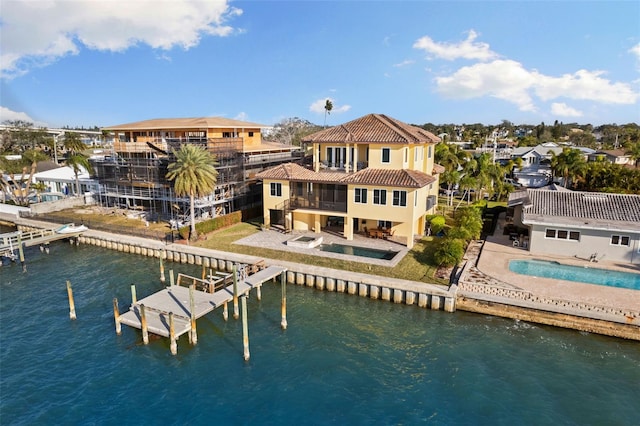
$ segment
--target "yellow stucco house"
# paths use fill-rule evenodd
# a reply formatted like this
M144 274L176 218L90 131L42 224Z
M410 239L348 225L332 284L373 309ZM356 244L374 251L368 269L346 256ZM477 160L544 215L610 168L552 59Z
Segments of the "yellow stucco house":
M303 142L313 146L313 165L308 168L294 163L282 164L259 173L256 178L263 180L264 223L268 226L278 225L287 230L312 230L319 233L325 226L340 230L347 240L352 240L355 232L375 237L392 238L396 241L406 242L407 247L412 248L415 235L425 235L425 214L436 213L439 174L445 169L434 163L434 147L441 139L424 129L407 124L382 114L370 114L355 120L317 132L305 138Z

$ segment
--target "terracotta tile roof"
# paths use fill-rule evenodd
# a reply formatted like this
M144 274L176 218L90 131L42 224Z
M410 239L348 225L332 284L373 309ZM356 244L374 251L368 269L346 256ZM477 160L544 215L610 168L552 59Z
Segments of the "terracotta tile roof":
M432 174L440 174L445 172L446 170L444 166L437 164L434 163L433 170Z
M338 183L347 175L342 172L335 172L325 171L317 173L311 170L294 163L286 163L270 168L261 172L256 175L257 179L287 180L313 182L330 183Z
M376 185L396 187L420 188L436 181L436 178L422 172L413 170L406 170L372 169L368 168L350 175L342 181L351 184Z
M635 195L569 191L553 191L534 189L527 189L528 202L524 202L523 217L525 223L552 224L563 224L580 228L615 229L624 229L640 233L640 195Z
M370 114L355 120L314 133L304 138L303 142L316 142L353 143L357 142L366 143L394 143L405 144L409 143L418 144L439 142L440 138L429 132L419 127L410 125L382 114Z
M261 172L255 176L259 179L267 179L297 181L327 183L355 184L413 188L420 188L435 182L436 178L427 174L418 171L407 170L366 169L350 174L339 172L330 172L326 171L316 172L293 163L289 163L276 166Z
M146 120L106 127L102 130L109 130L113 131L120 130L140 131L145 130L184 129L197 129L220 128L265 128L270 126L254 123L220 117L200 117L198 118L177 118L155 119Z

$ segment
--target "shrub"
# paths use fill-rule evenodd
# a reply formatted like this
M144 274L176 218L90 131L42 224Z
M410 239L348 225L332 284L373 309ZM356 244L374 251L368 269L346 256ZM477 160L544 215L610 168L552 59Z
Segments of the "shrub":
M434 259L439 266L453 266L458 264L461 260L464 254L464 243L461 239L445 238L440 243L434 254Z
M242 216L242 212L238 211L229 214L204 221L196 223L196 230L198 234L206 234L241 222ZM180 227L179 231L181 238L188 239L190 231L189 226Z
M432 232L432 235L436 235L444 229L446 222L446 220L444 216L439 215L431 218L430 223L431 228Z

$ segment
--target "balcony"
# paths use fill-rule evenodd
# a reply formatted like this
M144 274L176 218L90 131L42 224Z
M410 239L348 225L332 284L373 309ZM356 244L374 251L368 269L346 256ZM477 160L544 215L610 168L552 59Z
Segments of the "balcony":
M354 172L354 163L334 162L320 161L320 171L331 171L346 172L347 168L350 172ZM368 167L368 162L357 162L357 171L363 170Z
M156 150L149 146L148 142L149 143L154 144L152 145L161 150L166 152L168 148L166 141L160 140L150 140L154 138L149 138L149 141L125 142L126 141L115 140L113 145L116 152L123 153L123 152L130 153L142 153L155 152Z
M298 209L307 209L340 212L347 213L347 201L333 201L318 199L314 197L307 198L299 196L291 197L289 206L291 210Z

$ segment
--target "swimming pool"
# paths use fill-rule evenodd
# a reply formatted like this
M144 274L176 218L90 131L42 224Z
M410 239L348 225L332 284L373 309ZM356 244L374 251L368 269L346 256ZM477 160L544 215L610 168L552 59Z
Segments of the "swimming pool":
M511 260L509 263L509 270L516 273L525 275L579 282L638 290L640 290L640 274L629 273L625 272L608 270L586 266L583 267L561 264L557 262L536 260Z
M331 244L322 244L318 247L321 251L335 253L378 259L385 260L392 260L399 252L397 251L376 249L364 247L347 245L333 243Z

